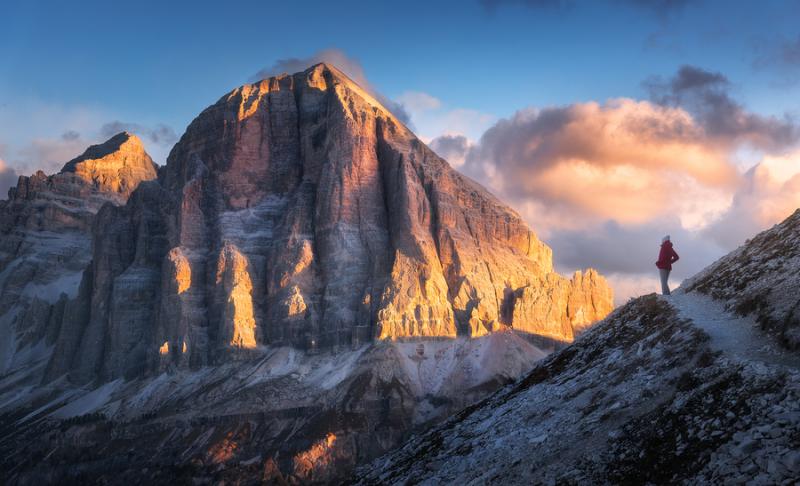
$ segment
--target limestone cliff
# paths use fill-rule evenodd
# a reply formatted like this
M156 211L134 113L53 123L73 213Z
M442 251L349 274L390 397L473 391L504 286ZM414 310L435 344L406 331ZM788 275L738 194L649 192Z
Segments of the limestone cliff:
M149 155L145 151L142 143L139 138L126 132L121 132L102 144L90 146L82 155L66 163L61 172L66 173L72 173L84 181L91 187L105 194L119 194L126 197L138 187L139 182L154 179L156 175L156 167Z

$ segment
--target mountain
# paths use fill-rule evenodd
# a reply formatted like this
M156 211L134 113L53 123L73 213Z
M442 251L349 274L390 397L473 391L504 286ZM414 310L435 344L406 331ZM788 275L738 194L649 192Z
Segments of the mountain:
M138 162L145 160L116 137L66 164L59 177L90 181L91 194L113 199L86 217L80 254L68 268L52 261L46 265L59 279L57 299L39 307L45 324L30 329L18 324L4 343L10 360L0 381L1 468L17 483L54 482L61 478L110 482L231 479L325 482L346 476L353 466L397 446L414 430L426 427L516 378L548 353L568 342L612 309L612 292L605 279L592 269L567 279L552 270L552 253L514 212L477 184L452 169L371 96L333 66L320 63L303 72L271 78L237 88L203 111L189 126L152 182L135 183L156 173ZM41 257L35 248L28 255L10 255L4 268ZM2 216L14 232L21 223L15 216ZM22 182L11 196L27 193ZM76 193L78 207L88 198Z
M683 284L680 290L669 297L650 295L634 299L586 332L573 344L539 362L527 376L462 411L437 428L418 435L401 447L359 470L356 484L470 483L533 484L795 484L800 474L800 354L792 337L797 329L793 312L800 304L800 274L797 270L800 210L785 221L762 233Z

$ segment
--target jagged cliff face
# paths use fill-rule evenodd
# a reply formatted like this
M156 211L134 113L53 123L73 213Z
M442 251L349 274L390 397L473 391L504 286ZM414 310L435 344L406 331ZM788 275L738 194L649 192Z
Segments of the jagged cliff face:
M137 137L121 132L103 144L90 147L83 155L67 163L61 172L48 176L40 171L29 177L20 177L17 186L9 191L9 200L0 201L0 328L4 338L0 347L0 370L4 372L32 361L48 359L47 347L56 343L62 320L71 320L77 310L74 302L82 275L91 260L91 227L96 214L104 204L120 205L125 203L129 194L142 182L156 177L156 168Z
M569 342L577 331L612 310L611 292L604 279L592 270L568 280L553 272L551 252L513 211L449 166L365 92L333 67L321 64L299 74L279 76L234 90L196 118L173 150L157 186L141 188L127 204L101 213L94 239L94 258L84 299L92 311L84 322L71 323L70 333L83 335L81 346L61 346L60 353L79 360L51 365L51 377L71 370L78 379L129 377L167 366L195 366L214 362L224 356L243 356L260 344L289 345L302 349L335 349L380 339L475 336L507 328Z

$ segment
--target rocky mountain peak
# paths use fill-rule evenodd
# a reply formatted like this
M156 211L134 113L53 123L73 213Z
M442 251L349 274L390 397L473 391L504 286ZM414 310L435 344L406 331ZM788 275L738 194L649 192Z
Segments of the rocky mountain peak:
M367 92L333 66L322 63L298 73L274 77L236 88L204 111L192 123L171 152L159 184L140 187L125 206L104 211L94 238L93 283L84 297L91 312L69 332L81 335L81 341L69 340L59 350L67 361L51 363L52 377L70 370L81 380L137 375L170 366L195 366L249 353L260 345L288 345L305 350L350 347L379 340L474 337L509 329L558 341L570 341L585 326L605 316L612 308L611 288L597 272L580 273L569 280L552 271L552 254L515 212L453 168L418 139ZM146 174L152 164L133 135L120 134L64 166L100 185L122 191L128 188L121 174Z
M139 182L156 178L157 172L157 167L145 150L141 140L135 135L125 132L121 132L102 143L88 147L84 153L66 163L60 173L72 173L101 191L118 193L128 196L137 187Z

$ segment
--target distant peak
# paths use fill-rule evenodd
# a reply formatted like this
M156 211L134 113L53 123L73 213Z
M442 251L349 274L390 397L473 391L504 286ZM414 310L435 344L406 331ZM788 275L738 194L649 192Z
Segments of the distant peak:
M144 147L139 137L126 131L123 131L113 136L103 143L89 146L81 155L71 160L64 165L61 172L76 172L77 165L83 161L101 159L113 153L117 152L125 145L130 146L130 149L144 152Z

